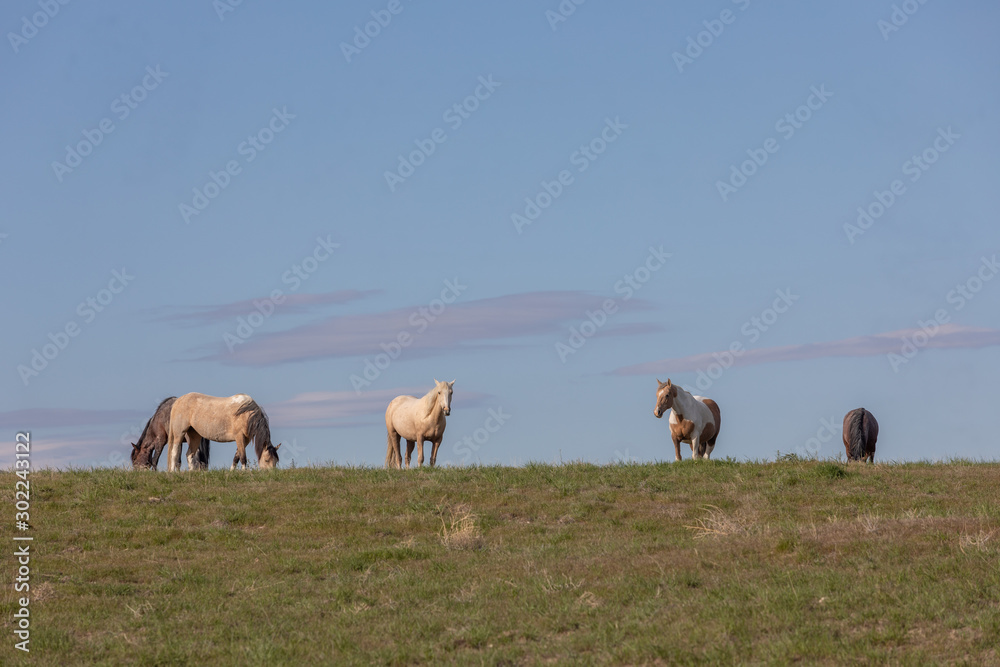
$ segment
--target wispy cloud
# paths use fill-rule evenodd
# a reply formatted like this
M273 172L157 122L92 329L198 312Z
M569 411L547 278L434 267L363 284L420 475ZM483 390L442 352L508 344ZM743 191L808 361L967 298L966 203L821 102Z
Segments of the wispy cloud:
M31 462L33 468L52 467L64 468L68 466L89 467L119 467L129 462L130 448L101 435L73 435L43 434L37 430L32 430L31 443ZM0 455L0 466L6 467L14 464L14 453L12 447L8 452Z
M370 425L370 420L360 422L359 418L376 416L380 418L384 415L389 402L398 395L423 396L432 386L417 387L402 387L358 393L353 391L339 392L314 392L302 393L284 401L267 405L267 411L273 428L305 428L350 427L361 425ZM454 409L477 407L484 404L491 398L491 394L463 391L457 384L452 403Z
M861 336L834 341L748 350L735 359L733 366L746 366L787 361L795 361L835 357L862 357L893 353L899 353L904 338L910 339L922 329L907 329L866 336ZM1000 330L945 324L927 343L926 348L945 349L976 349L1000 345ZM723 353L717 352L653 361L619 368L612 371L612 375L650 375L703 370L717 361L714 355Z
M584 319L586 311L600 308L606 297L577 291L549 291L516 294L450 305L438 315L431 313L426 305L403 308L377 313L332 317L277 333L259 334L230 353L224 345L213 346L214 351L201 359L240 365L260 366L325 358L358 356L383 352L381 344L391 344L403 331L411 335L411 342L405 353L411 358L453 352L456 348L470 345L501 347L500 341L539 335L562 336L564 325ZM630 326L607 327L604 335L633 335L659 329L658 325ZM649 308L647 304L637 298L621 305L623 310Z
M56 408L33 408L0 412L0 428L28 430L42 427L51 428L118 424L148 419L152 415L155 405L147 412L136 410L99 410Z
M255 299L250 299L219 305L172 307L157 309L155 320L193 326L213 324L218 322L229 321L248 314L257 310L257 304L264 301L270 302L270 297L266 295ZM305 313L330 305L341 305L379 293L382 290L340 290L318 294L284 294L281 303L275 306L274 313L284 315Z

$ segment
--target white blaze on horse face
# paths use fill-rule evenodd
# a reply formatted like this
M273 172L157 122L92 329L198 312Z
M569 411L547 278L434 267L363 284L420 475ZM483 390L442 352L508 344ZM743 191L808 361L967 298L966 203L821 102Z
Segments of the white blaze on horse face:
M441 397L443 413L446 415L450 415L450 407L453 390L449 387L441 391L440 396Z
M657 401L656 405L654 409L654 414L657 418L661 418L665 411L665 410L670 408L665 407L661 411L661 405L663 404L666 393L670 390L668 386L664 386L658 390L657 395Z

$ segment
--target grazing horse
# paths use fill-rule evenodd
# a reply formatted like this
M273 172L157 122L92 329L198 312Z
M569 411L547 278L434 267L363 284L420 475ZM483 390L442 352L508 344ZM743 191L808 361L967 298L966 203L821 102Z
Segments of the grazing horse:
M668 409L672 411L669 420L669 425L677 462L681 460L680 442L689 442L692 449L692 459L702 458L709 459L714 448L721 425L721 414L718 405L711 399L700 396L694 396L669 380L665 383L658 381L657 401L654 410L655 417L660 418Z
M848 461L868 461L874 464L874 457L878 432L878 424L872 413L863 408L858 408L848 412L844 418L843 427L843 440L845 447Z
M248 395L240 394L229 397L215 397L197 393L188 393L176 399L171 409L168 433L168 470L179 471L181 464L181 444L184 438L204 437L217 442L237 442L237 451L230 470L235 469L239 461L247 469L246 447L250 440L254 442L259 467L265 469L277 467L280 444L274 447L271 442L268 419L262 408ZM190 449L188 455L189 468L193 468Z
M135 469L149 469L156 470L159 458L163 448L167 442L167 433L169 425L170 410L177 397L169 397L161 402L152 416L147 422L137 443L132 443L131 461ZM192 469L209 469L210 441L201 437L200 444L194 457L194 464ZM189 441L189 457L193 445Z
M385 464L387 468L402 468L402 462L400 437L405 438L407 442L406 467L410 467L411 455L416 444L417 450L418 466L422 466L424 458L423 451L424 440L431 442L430 466L434 467L446 424L445 416L449 415L454 382L438 382L435 378L435 387L421 398L405 395L394 398L387 407L385 418L387 430L387 451Z

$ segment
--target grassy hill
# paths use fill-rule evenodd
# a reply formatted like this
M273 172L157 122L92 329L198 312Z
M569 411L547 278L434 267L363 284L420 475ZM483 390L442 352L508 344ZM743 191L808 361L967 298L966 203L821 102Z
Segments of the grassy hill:
M31 661L37 664L291 664L777 663L999 664L1000 636L1000 464L966 463L862 466L792 460L775 463L693 462L598 467L584 464L393 471L358 468L305 468L262 472L144 473L118 470L34 472L32 479ZM0 664L15 664L24 656L13 649L13 548L4 547ZM0 473L7 518L0 531L7 546L12 544L14 476Z

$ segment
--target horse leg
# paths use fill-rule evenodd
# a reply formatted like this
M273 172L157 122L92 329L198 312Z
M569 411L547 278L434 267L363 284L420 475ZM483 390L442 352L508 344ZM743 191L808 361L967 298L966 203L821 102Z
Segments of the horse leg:
M437 454L442 440L439 440L431 443L432 447L430 455L430 466L435 467Z
M406 466L407 470L410 468L411 458L415 445L416 444L414 440L407 439Z
M680 461L682 460L680 448L681 441L680 437L672 436L672 438L675 450L675 460Z
M424 460L423 447L424 441L424 437L420 436L417 441L417 451L418 467L422 467Z
M691 441L692 453L692 459L696 459L701 458L701 452L700 433L699 436L692 437Z
M167 447L168 451L168 472L175 472L179 471L180 467L181 444L183 440L183 432L176 432L172 427L168 431Z
M237 448L236 454L234 456L233 462L231 466L231 470L237 469L238 463L242 463L246 470L246 454L245 450L247 442L241 434L236 440Z
M188 444L187 459L189 472L198 468L197 459L197 451L200 446L201 436L191 429L186 432L186 437Z
M249 467L247 458L246 449L249 443L249 438L242 438L244 439L237 441L241 443L238 449L240 456L240 461L243 470L247 470Z
M153 447L153 449L150 453L150 463L153 470L157 469L158 462L166 442L164 442L158 445Z

